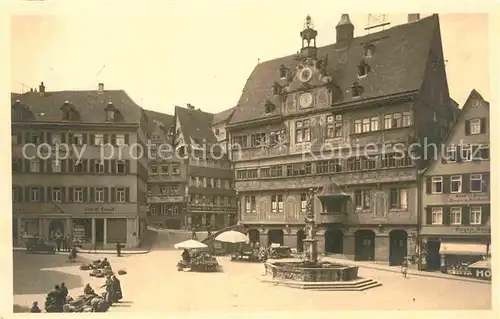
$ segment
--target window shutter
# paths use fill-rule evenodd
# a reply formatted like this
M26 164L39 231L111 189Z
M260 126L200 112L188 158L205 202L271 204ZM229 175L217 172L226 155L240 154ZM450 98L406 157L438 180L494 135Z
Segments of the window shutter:
M46 134L47 140L46 142L50 144L52 144L52 134L51 132L47 132Z
M90 187L90 192L89 201L92 203L96 202L95 201L95 187Z
M470 120L466 120L465 123L465 135L470 135Z
M39 133L40 143L44 143L45 141L45 132L41 132Z
M110 143L109 142L109 135L107 134L103 134L103 136L104 144Z
M66 133L61 133L61 143L65 144L66 142Z
M72 172L76 171L74 169L75 160L71 159L68 159L68 172Z
M89 200L88 187L83 187L83 202L88 202Z
M31 201L30 192L31 187L30 186L26 186L25 189L25 202L27 202Z
M130 172L130 160L126 160L124 161L125 163L125 174L129 174Z
M111 143L112 145L116 145L116 134L111 134Z
M60 162L61 168L61 172L65 173L68 172L67 165L67 160L61 160Z
M116 202L116 189L115 187L111 187L111 197L110 195L111 200L110 200L112 203Z
M25 144L30 143L31 143L31 134L29 132L25 132L25 141L24 139Z
M83 162L83 169L84 173L86 173L90 172L89 165L89 161L88 159L84 159Z
M18 199L19 202L23 202L24 200L24 192L22 187L18 186L16 190L17 191Z
M68 133L68 139L67 144L71 145L74 144L73 134L72 133Z
M47 200L45 201L49 202L52 202L52 187L48 186L47 189L47 193L46 191Z
M469 193L470 191L470 175L468 174L463 174L462 177L462 192L465 193Z
M460 146L458 144L456 147L456 162L458 163L462 162L462 150Z
M469 225L470 223L470 206L466 205L465 204L462 208L462 224L465 225Z
M90 139L89 144L94 145L95 145L95 134L90 134Z
M39 194L40 202L44 202L46 201L45 196L45 187L38 187L39 191Z
M17 132L16 134L17 136L18 144L24 144L23 138L23 134L21 132Z
M90 159L90 163L89 172L91 173L95 173L95 159Z
M125 134L124 137L124 139L125 145L129 145L129 134Z
M126 187L128 188L125 188L125 199L126 203L129 203L130 201L130 188Z
M22 172L26 172L26 173L30 172L29 160L28 159L24 159L23 161L22 159L23 165Z
M104 200L107 204L110 200L109 191L109 188L108 187L104 187Z
M104 173L108 174L109 172L110 174L110 160L104 160Z
M490 218L490 205L482 205L481 208L481 224L484 225L487 223Z
M431 225L432 223L432 211L431 207L425 207L426 213L426 223L427 225Z
M490 173L483 173L482 176L483 180L482 191L485 192L489 192L490 188Z
M443 194L449 194L450 192L450 176L446 175L444 176L443 177Z
M480 133L483 134L487 132L486 123L486 118L484 117L480 119Z
M426 194L431 194L431 192L432 182L431 177L426 177Z
M40 160L39 163L39 170L42 174L43 173L47 170L45 170L46 160Z
M68 190L68 202L74 202L74 192L73 187L69 187Z
M446 225L450 225L450 207L448 206L443 206L443 224Z
M61 192L62 202L68 202L67 195L67 189L66 187L62 187Z
M82 140L83 145L89 144L88 143L88 135L87 133L83 133Z
M112 174L116 174L117 172L117 161L115 160L111 160L111 172Z
M52 159L48 159L47 161L46 159L47 165L47 172L52 173L52 161L53 163Z

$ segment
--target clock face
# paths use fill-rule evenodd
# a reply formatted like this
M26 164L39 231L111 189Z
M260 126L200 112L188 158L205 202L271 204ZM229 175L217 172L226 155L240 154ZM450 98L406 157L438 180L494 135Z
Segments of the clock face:
M308 82L312 77L312 71L309 67L305 67L300 71L299 76L300 81L304 82Z
M313 97L311 93L310 92L306 92L301 95L299 101L301 107L303 108L307 108L311 106L312 104Z

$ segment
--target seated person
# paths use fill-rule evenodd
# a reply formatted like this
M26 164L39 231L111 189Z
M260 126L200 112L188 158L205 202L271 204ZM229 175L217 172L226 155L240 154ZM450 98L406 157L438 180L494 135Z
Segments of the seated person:
M189 251L186 249L185 248L182 254L182 259L184 262L189 263L191 259L191 257Z
M91 289L90 283L89 285L88 282L84 288L84 294L87 295L96 295L96 294L92 287Z
M38 302L36 301L34 302L33 303L33 304L30 310L31 313L41 313L41 311L38 305Z

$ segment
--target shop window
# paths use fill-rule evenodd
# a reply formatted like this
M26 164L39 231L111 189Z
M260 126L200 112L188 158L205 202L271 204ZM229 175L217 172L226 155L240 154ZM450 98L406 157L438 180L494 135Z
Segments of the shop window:
M52 202L54 202L58 203L62 202L62 189L59 187L54 187L53 189L52 187L52 192L51 196Z
M482 187L483 183L482 176L481 174L471 174L470 177L470 191L473 192L482 192Z
M456 176L451 176L451 182L450 180L451 186L450 184L451 193L461 193L462 191L462 176L460 175L454 175Z
M441 177L432 177L431 182L431 193L434 194L442 194L443 188L443 178Z
M101 203L104 202L104 188L96 188L95 191L95 202Z
M116 201L119 203L125 203L126 201L126 192L125 188L117 188L116 191Z
M79 187L73 189L73 202L77 203L81 203L84 202L84 192L83 188Z
M481 224L482 216L481 217L482 211L480 206L471 206L470 215L470 224L473 225L477 225Z
M450 224L453 225L459 225L461 224L462 216L462 211L461 207L451 207L450 212Z
M432 225L442 225L443 223L443 208L441 207L432 207Z
M123 218L107 218L107 237L106 242L109 243L122 243L122 244L127 242L127 219Z
M91 219L75 219L77 218L73 219L73 240L78 243L90 243L92 239L92 223Z
M125 174L126 172L125 166L126 168L125 162L124 160L120 160L116 162L116 170L117 174Z
M408 205L407 200L407 189L405 188L391 188L390 191L390 208L393 209L407 209Z

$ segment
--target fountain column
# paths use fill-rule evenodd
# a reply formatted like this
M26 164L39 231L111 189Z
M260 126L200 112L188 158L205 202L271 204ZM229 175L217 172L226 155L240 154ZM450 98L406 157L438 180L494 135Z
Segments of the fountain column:
M316 234L316 228L314 212L313 204L315 193L320 189L314 189L310 188L308 194L306 210L305 225L305 230L306 238L303 240L305 257L304 262L310 264L316 264L318 260L318 256L317 245L318 239L315 238Z

